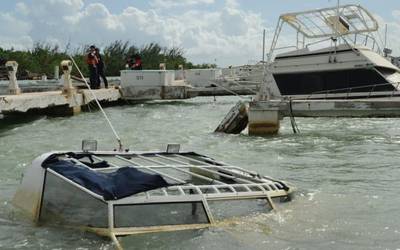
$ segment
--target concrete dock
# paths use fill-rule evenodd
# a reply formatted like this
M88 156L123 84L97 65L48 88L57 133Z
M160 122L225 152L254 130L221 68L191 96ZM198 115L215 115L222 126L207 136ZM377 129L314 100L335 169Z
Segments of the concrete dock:
M119 88L101 89L93 90L76 88L72 83L71 73L72 69L72 62L68 60L61 61L61 67L63 71L61 90L40 92L26 93L22 92L17 80L16 75L18 63L14 61L8 61L6 64L9 78L8 95L0 95L0 115L5 116L11 114L20 114L28 112L40 114L57 115L72 115L80 112L82 108L95 101L95 95L99 102L103 102L110 103L119 101L121 98L121 94Z
M31 112L43 113L51 115L72 115L80 112L82 108L94 101L93 97L89 90L85 89L86 90L79 90L70 94L66 94L61 91L53 91L33 93L24 93L17 95L8 95L0 96L0 114L4 115ZM119 89L113 88L108 89L103 89L93 90L97 98L101 102L105 102L109 103L121 100L121 95Z
M249 105L249 119L248 130L250 135L263 135L274 134L279 131L280 121L285 117L360 117L358 118L384 117L388 118L393 117L400 117L400 97L383 97L381 98L349 99L331 100L333 99L315 100L275 100L251 102Z

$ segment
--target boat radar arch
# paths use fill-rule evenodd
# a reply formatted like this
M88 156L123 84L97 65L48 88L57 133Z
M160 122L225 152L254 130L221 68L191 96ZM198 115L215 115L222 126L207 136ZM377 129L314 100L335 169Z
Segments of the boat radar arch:
M334 7L312 10L282 14L280 18L282 21L287 23L297 31L301 33L308 38L319 38L336 36L337 34L344 35L366 33L377 31L379 28L378 22L368 10L359 5L343 5L338 7Z

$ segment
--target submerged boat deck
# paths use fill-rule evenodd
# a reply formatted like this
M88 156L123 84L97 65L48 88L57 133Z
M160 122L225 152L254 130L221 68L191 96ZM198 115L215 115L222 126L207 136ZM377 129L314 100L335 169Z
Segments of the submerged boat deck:
M147 172L159 174L169 181L177 185L159 190L148 191L142 194L143 198L139 199L135 196L135 200L146 201L157 200L163 197L179 196L180 197L202 195L208 199L213 199L233 197L238 198L252 196L263 196L267 198L283 196L287 195L288 188L283 182L275 180L269 177L261 176L256 173L223 163L204 156L193 153L146 153L142 154L115 155L95 155L94 158L99 161L107 161L112 167L106 168L95 169L95 171L110 171L118 169L128 164L133 167Z

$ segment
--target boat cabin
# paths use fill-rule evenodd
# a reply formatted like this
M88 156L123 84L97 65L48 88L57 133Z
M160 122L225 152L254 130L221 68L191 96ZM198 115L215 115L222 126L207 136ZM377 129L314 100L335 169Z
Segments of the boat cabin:
M369 11L358 5L343 5L329 8L282 14L279 19L268 56L268 64L267 71L274 76L265 81L268 86L262 89L268 90L271 96L281 97L306 98L356 98L375 97L399 95L400 75L400 69L392 63L385 44L381 44L376 37L379 27L377 21ZM283 33L288 27L290 32Z

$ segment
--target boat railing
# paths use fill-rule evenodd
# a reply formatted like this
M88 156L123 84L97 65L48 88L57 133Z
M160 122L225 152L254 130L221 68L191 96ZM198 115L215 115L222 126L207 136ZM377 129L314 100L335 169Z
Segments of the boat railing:
M372 50L382 55L384 51L379 46L384 44L378 33L379 26L377 21L371 13L360 5L353 5L349 5L335 6L327 8L282 14L279 19L274 33L268 58L270 61L273 57L276 50L279 38L283 30L284 23L295 30L297 34L295 44L298 50L304 48L332 40L336 46L340 44L346 44L351 46L358 45L362 45L368 47Z
M329 41L332 41L332 38L330 37L325 39L324 39L308 43L305 45L305 48L309 48L310 47L318 44L321 43Z
M381 83L377 84L372 84L353 87L343 88L332 89L321 91L312 92L312 93L308 95L305 99L309 100L310 99L328 99L333 97L332 94L336 94L340 95L341 98L348 99L355 96L361 92L356 90L358 90L368 88L369 88L369 92L365 95L362 96L365 98L370 98L375 96L377 95L373 93L378 93L374 90L378 87L387 86L393 86L393 83ZM396 87L394 87L394 89L390 91L381 91L379 92L383 92L385 96L390 97L396 96L400 94L399 88L400 82L396 83ZM305 98L300 98L303 99Z
M383 55L383 51L380 46L376 38L373 36L369 34L354 34L354 36L351 41L355 45L362 45L368 47L373 51L381 55ZM357 40L362 39L359 41Z
M356 51L355 47L358 46L363 46L369 48L370 50L375 52L381 55L384 55L383 51L380 46L379 43L375 37L369 34L354 34L354 36L349 35L345 36L345 35L338 38L338 40L339 40L337 45L345 44L352 48L355 52ZM309 50L314 47L320 48L317 46L331 41L332 41L332 37L328 38L310 42L305 44L303 48L309 49ZM275 55L277 51L287 49L302 49L297 46L293 45L288 46L278 47L273 50L272 54Z
M350 36L350 35L339 37L339 40L343 40L338 42L340 43L338 44L346 44L350 46L354 46L361 45L369 48L373 51L381 55L383 54L383 52L378 42L374 36L367 34L354 34L354 36ZM332 38L326 38L328 39L324 39L308 43L308 44L304 47L309 48L312 46L332 40Z

